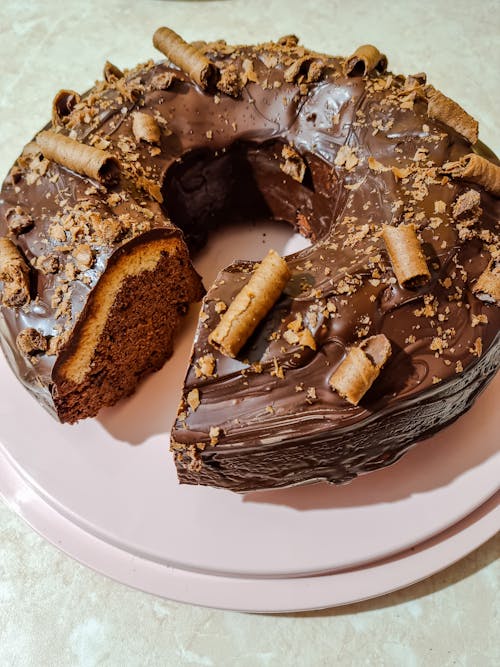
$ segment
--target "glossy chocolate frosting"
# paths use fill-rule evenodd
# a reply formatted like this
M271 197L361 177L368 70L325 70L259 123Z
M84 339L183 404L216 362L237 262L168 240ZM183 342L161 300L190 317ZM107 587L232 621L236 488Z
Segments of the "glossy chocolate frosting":
M203 91L184 73L166 63L148 63L107 84L98 84L71 112L63 131L82 141L104 145L122 164L121 182L106 190L30 152L16 165L1 190L0 235L6 235L8 213L19 205L36 223L15 241L32 265L47 254L62 258L67 251L48 234L54 220L83 201L102 217L133 216L136 221L114 240L94 245L95 264L71 283L71 313L62 319L52 298L61 275L34 271L33 290L37 297L20 310L2 307L0 340L16 373L41 402L50 408L53 367L70 343L63 341L56 355L38 355L35 365L16 350L15 339L21 328L33 327L52 337L73 329L97 281L116 253L153 235L179 234L180 228L193 251L202 246L209 232L228 220L264 218L287 221L312 240L310 247L287 258L292 277L282 297L235 360L227 358L208 344L208 335L219 321L221 312L249 278L254 264L237 261L221 273L204 300L179 416L171 436L180 482L218 486L240 491L289 485L319 479L341 482L396 460L410 445L460 416L493 376L500 362L500 309L473 296L472 287L498 245L499 200L478 186L443 176L439 167L472 151L470 143L453 129L428 117L422 75L406 77L374 71L366 76L345 76L344 59L307 52L291 38L257 47L231 47L222 42L199 46L222 72L237 72L236 89ZM331 389L327 381L350 346L377 332L386 334L394 352L376 382L357 407L349 404ZM380 236L382 225L412 222L418 230L431 273L431 281L412 291L399 287ZM131 112L140 109L156 117L162 131L158 150L133 139ZM472 189L481 193L481 210L471 220L456 219L452 211L458 196ZM283 335L298 316L314 337L315 348L288 343ZM282 148L290 147L306 169L303 177L296 180ZM214 363L213 372L200 372L207 354ZM33 175L33 160L43 163L42 173L35 179ZM196 389L200 404L190 406L189 393Z

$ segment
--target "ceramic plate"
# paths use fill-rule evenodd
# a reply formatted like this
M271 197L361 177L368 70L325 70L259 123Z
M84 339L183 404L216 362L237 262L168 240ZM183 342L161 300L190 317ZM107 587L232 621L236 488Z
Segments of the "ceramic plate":
M500 526L499 493L466 518L443 533L410 550L384 561L352 570L318 576L289 578L246 578L215 576L171 568L130 554L90 535L49 506L15 470L0 451L0 493L19 514L43 536L58 547L84 564L120 582L147 592L182 602L233 610L269 613L316 609L346 604L378 596L412 584L439 571L469 553L495 534Z
M42 410L15 379L2 356L0 362L0 449L7 464L42 502L71 524L106 544L144 561L194 573L235 577L284 578L315 575L359 567L403 551L432 537L466 517L495 493L500 477L500 455L497 451L500 416L494 399L500 387L500 377L492 383L468 414L434 438L415 447L398 463L341 487L318 484L292 489L239 495L216 489L179 486L169 450L168 432L175 414L197 314L193 309L180 336L174 358L161 371L148 379L134 397L102 412L98 418L72 426L58 424ZM251 229L229 230L198 258L198 269L209 284L218 269L237 257L258 259L272 247L285 254L305 242L299 237L290 237L289 227L258 225Z

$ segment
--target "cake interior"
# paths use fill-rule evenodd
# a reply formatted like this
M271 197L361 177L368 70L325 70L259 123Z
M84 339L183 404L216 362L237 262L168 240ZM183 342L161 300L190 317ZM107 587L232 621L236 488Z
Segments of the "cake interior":
M204 246L210 233L225 224L243 224L258 220L281 221L290 223L299 232L313 240L317 238L316 229L301 227L297 213L304 204L313 216L317 215L318 225L322 224L322 213L326 210L332 210L336 203L330 199L332 191L322 194L315 191L312 175L309 168L301 184L292 180L281 171L281 151L285 143L280 141L272 141L258 145L253 143L237 142L223 151L196 150L188 153L168 170L163 186L163 195L166 213L175 225L182 229L190 250L195 252Z
M53 371L59 389L53 398L61 420L71 423L88 416L94 416L104 406L114 405L119 399L132 393L143 376L160 368L172 353L174 333L190 302L200 297L200 285L193 271L188 271L189 261L183 242L175 236L151 240L147 239L121 255L106 271L86 306L86 316L81 319L82 325L76 328L69 346L61 355Z

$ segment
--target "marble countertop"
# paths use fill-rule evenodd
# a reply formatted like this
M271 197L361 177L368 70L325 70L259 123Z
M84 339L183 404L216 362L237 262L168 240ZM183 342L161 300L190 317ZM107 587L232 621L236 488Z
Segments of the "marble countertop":
M210 610L164 600L126 588L82 566L43 540L0 501L0 664L12 666L179 665L244 667L346 665L421 666L492 666L500 663L497 632L500 536L493 539L455 565L419 584L375 600L317 612L264 616ZM150 39L158 25L169 25L189 40L224 38L231 42L256 42L298 32L303 43L321 51L346 54L362 43L374 43L388 55L391 69L404 72L427 71L430 81L479 118L481 139L498 152L500 148L498 121L498 72L500 68L498 1L469 2L465 0L367 1L316 0L313 4L294 0L142 0L135 2L125 0L3 0L0 6L0 141L0 177L4 175L24 144L49 118L52 95L62 86L85 91L99 75L107 57L122 68L156 56Z

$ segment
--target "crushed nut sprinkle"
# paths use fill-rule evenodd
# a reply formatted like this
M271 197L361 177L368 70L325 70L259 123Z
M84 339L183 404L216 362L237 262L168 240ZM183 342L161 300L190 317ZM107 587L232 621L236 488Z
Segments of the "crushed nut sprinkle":
M16 339L16 344L21 353L28 356L45 353L48 348L47 338L39 331L33 328L24 328L18 335Z
M210 353L200 357L197 361L195 368L195 373L196 377L213 377L215 372L215 360L214 355Z
M305 163L299 154L289 145L285 145L282 150L282 155L284 162L280 164L280 169L286 174L290 176L295 180L300 183L303 181L305 175L306 169Z
M187 404L188 404L192 411L196 411L200 404L200 397L199 390L196 388L190 391L187 396L186 399Z
M472 346L472 347L469 348L469 352L475 356L480 357L482 353L482 341L481 337L477 337L474 342Z
M348 171L351 171L357 165L359 161L357 155L357 147L352 147L347 145L343 145L339 150L335 158L334 163L336 166L343 167Z

